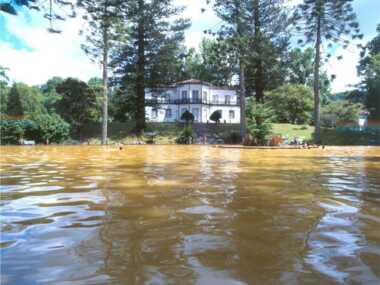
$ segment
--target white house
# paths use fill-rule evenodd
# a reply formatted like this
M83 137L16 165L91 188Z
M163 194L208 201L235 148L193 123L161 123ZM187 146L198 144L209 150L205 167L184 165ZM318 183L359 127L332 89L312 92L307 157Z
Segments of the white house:
M183 113L187 110L193 114L196 122L203 123L207 123L210 119L211 114L216 111L220 112L222 116L220 122L223 123L240 123L240 108L238 95L235 90L227 87L216 87L209 83L198 80L191 79L186 81L178 82L170 86L159 88L145 90L146 108L146 112L147 120L153 122L179 122Z

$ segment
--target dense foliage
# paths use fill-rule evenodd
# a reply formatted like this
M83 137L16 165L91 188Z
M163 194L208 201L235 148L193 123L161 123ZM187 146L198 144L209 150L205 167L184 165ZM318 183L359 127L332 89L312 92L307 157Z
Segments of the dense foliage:
M212 39L203 39L200 44L198 53L193 47L187 52L181 64L180 79L187 80L185 79L193 78L208 82L218 86L227 86L231 84L234 73L233 60L226 50L227 43L225 41Z
M70 125L62 119L59 115L55 114L33 114L30 118L34 125L30 138L34 139L38 143L47 143L45 144L54 143L60 143L69 138L70 129Z
M89 87L86 83L72 78L68 78L56 87L57 92L61 95L61 99L57 101L56 108L58 114L67 122L71 125L73 131L80 137L82 128L84 124L95 120L99 118L99 109L97 105L97 100L95 91Z
M259 103L255 103L250 100L247 106L247 131L250 137L246 138L244 144L249 145L253 144L254 145L265 145L271 132L272 128L272 122L273 114L271 109L265 104Z
M190 125L186 125L176 140L176 143L181 144L191 144L194 138L192 126Z
M56 111L56 107L57 101L61 100L61 95L56 91L56 87L64 81L64 79L60 77L53 77L50 79L44 84L40 87L40 91L42 92L42 98L43 104L49 113L54 112Z
M377 28L377 36L369 42L362 54L362 57L358 68L360 73L364 79L360 87L364 94L366 94L366 98L363 100L371 114L372 117L376 119L380 119L380 23Z
M21 83L15 83L11 88L8 95L7 102L7 106L6 115L18 118L22 118L25 116L35 112L42 113L47 112L42 102L42 97L41 93L37 87L30 87L25 84Z
M186 110L181 116L181 120L186 122L187 123L194 122L194 118L195 119L193 114L190 111Z
M357 121L359 117L360 112L363 111L364 107L361 103L353 103L347 100L343 100L330 102L322 107L322 111L321 115L322 119L322 123L326 126L332 126L336 125L336 122L343 121Z
M32 114L29 119L19 120L2 119L0 122L1 144L18 144L21 139L29 140L33 140L37 143L61 143L69 137L69 132L70 126L56 114L51 115L47 114Z
M309 87L302 85L286 85L269 92L266 94L267 100L267 104L274 112L274 120L277 122L297 124L301 124L310 123L311 119L311 113L313 109L313 97L311 89Z
M210 120L216 123L219 123L221 118L222 118L222 115L220 111L218 110L214 111L210 116Z
M18 144L20 139L23 139L26 135L29 136L32 134L33 130L35 127L32 121L28 120L9 120L4 119L0 120L0 129L1 137L0 135L1 143L2 144Z

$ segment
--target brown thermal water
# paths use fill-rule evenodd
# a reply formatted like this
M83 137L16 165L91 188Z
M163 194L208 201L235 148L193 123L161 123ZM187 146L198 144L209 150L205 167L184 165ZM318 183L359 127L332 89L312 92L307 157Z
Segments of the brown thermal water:
M64 146L50 147L1 147L1 170L0 207L1 229L1 284L265 284L380 284L380 147L330 148L323 150L254 150L222 149L205 146L128 146L119 151L119 147Z

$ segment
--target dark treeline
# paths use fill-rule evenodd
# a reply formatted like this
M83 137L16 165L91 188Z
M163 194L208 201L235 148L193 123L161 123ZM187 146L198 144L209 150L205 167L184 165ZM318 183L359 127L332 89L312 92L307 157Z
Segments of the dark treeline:
M316 125L316 141L320 141L319 132L325 115L335 114L342 119L354 118L360 110L367 109L373 118L379 118L379 61L379 34L363 48L362 58L358 66L358 71L363 80L356 90L339 95L339 101L330 93L331 80L322 65L332 56L328 51L341 46L345 48L362 38L350 0L307 0L291 10L282 0L213 0L209 7L214 10L222 22L217 29L205 31L208 35L197 50L185 48L184 34L191 21L180 16L184 7L176 7L171 0L160 1L132 0L128 1L112 0L79 0L76 9L81 9L88 26L82 31L86 40L83 48L89 57L103 66L102 79L94 79L86 83L73 79L52 78L42 87L28 87L20 83L10 86L6 78L6 70L2 70L1 111L8 116L22 116L30 112L27 107L34 104L42 106L33 108L34 112L57 115L71 126L71 132L80 134L82 125L88 121L102 121L102 142L107 144L107 125L109 121L135 120L135 133L141 133L145 127L145 88L153 88L191 78L195 78L218 85L236 86L242 99L252 97L256 103L275 110L276 120L280 122L309 123ZM299 117L279 106L286 106L292 110L303 109ZM245 136L245 112L242 112L242 123L241 136ZM242 109L246 109L245 100L240 100ZM2 6L3 13L11 8ZM294 43L298 40L298 48ZM34 2L35 7L40 2Z

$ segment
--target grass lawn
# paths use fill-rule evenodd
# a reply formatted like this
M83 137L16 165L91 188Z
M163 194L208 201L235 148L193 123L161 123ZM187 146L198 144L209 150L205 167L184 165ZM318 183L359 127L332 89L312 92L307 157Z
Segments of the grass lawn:
M341 131L338 129L322 129L322 143L326 145L380 145L380 131L365 133ZM146 137L137 137L132 134L134 123L132 122L123 123L117 122L113 122L109 124L109 143L112 144L120 143L125 144L133 144L139 141L146 141ZM167 123L147 123L147 131L156 133L155 144L174 144L176 139L179 135L183 127L181 124ZM295 137L302 138L309 141L313 139L314 127L305 125L279 124L273 124L272 133L276 135L280 135L284 137L293 138ZM82 142L93 144L100 144L101 124L92 124L85 127L82 138ZM216 133L222 138L226 138L232 133L239 133L239 125L225 125L221 124L217 126L212 125L212 132Z
M314 127L306 125L302 125L282 124L273 124L273 127L272 132L277 135L281 135L285 137L293 138L296 137L302 138L306 140L311 140L313 135L314 129Z

